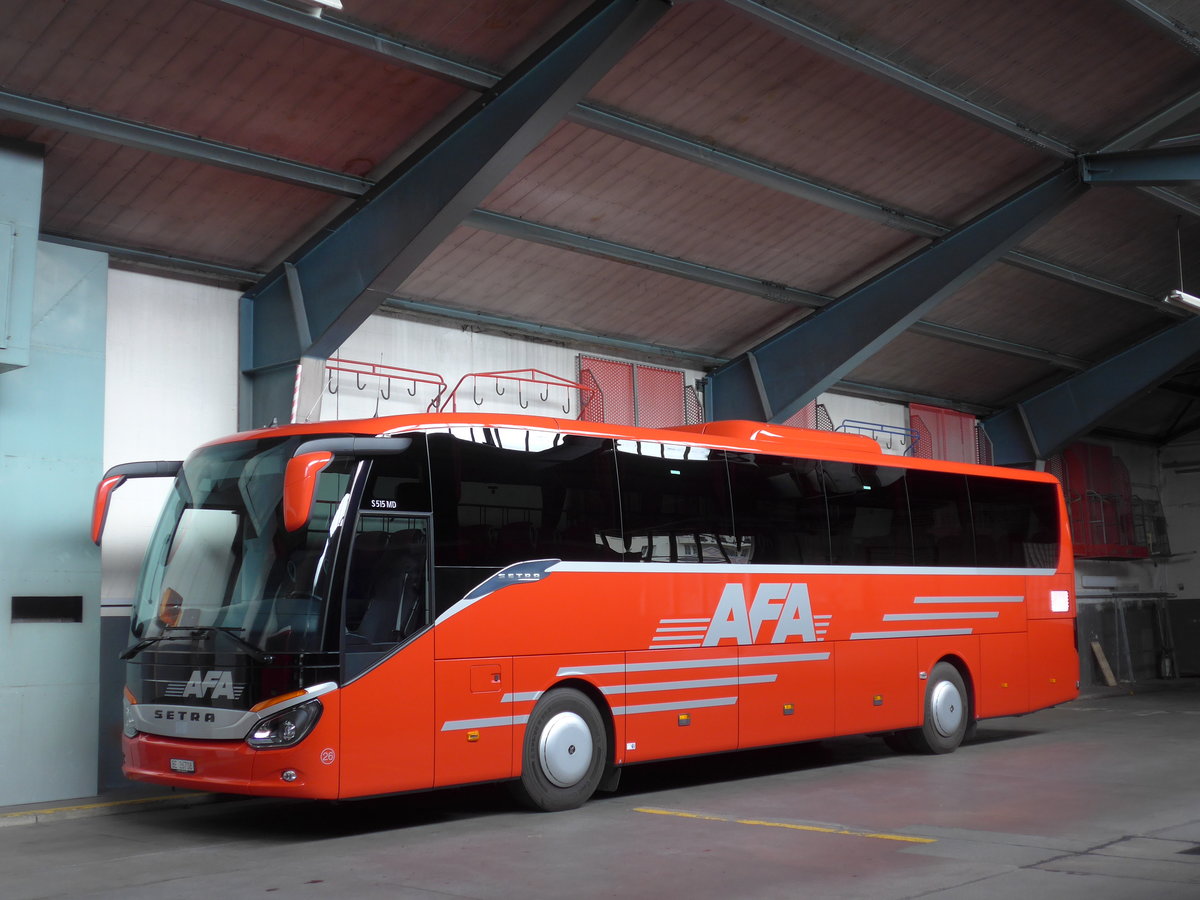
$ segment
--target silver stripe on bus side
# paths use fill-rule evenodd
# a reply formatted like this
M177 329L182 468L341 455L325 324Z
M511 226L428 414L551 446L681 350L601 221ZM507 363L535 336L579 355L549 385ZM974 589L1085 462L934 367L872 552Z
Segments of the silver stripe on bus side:
M706 619L697 624L682 626L664 626L660 625L656 630L657 633L697 633L697 629L701 626L710 624L710 620ZM703 634L704 630L699 633Z
M519 715L463 720L453 720L444 722L441 731L454 731L524 724L528 721L529 715Z
M758 575L764 578L780 575L926 575L975 576L1048 576L1056 574L1055 568L976 567L886 566L828 565L794 565L711 563L613 563L570 561L560 561L549 567L546 572L595 573L643 573L666 574Z
M614 715L630 715L646 713L726 706L737 704L737 697L722 697L705 700L683 701L668 703L661 703L619 707L614 707L612 711Z
M885 639L896 638L953 636L968 635L973 633L973 629L968 628L960 629L937 629L923 630L870 632L854 633L850 634L850 640Z
M731 686L775 682L778 676L774 674L768 675L732 677L728 678L700 679L682 681L606 686L601 688L601 692L606 695L615 694L627 694Z
M710 623L711 618L665 618L660 620L660 625L674 625L678 624L697 625L706 625Z
M526 692L507 693L502 696L500 703L514 703L532 701L536 701L542 695L543 691L530 691Z
M924 597L914 597L914 604L939 604L962 603L1020 603L1025 601L1025 596L928 596Z
M953 612L886 614L882 617L884 622L897 621L925 621L971 619L996 619L1001 614L997 611Z
M740 663L744 665L766 665L782 663L818 661L827 660L830 656L829 652L768 655L739 658L735 657L707 658L688 660L657 661L643 663L564 667L558 670L557 677L641 672L734 666Z

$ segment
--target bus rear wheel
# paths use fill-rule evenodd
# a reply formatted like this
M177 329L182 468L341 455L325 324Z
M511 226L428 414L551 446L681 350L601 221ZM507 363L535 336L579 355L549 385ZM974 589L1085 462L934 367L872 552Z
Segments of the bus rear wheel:
M913 749L918 752L936 754L953 752L963 741L971 720L969 699L962 676L956 667L947 662L939 662L934 667L927 682L923 726L907 733Z
M923 723L921 727L885 734L883 738L888 747L899 753L942 754L952 752L962 743L974 723L971 713L969 697L961 674L956 667L947 662L939 662L934 667L926 683Z
M539 700L527 724L522 752L522 771L516 790L519 799L534 810L557 811L575 808L587 801L597 789L604 771L607 742L604 723L596 707L586 695L574 688L557 688L548 692Z

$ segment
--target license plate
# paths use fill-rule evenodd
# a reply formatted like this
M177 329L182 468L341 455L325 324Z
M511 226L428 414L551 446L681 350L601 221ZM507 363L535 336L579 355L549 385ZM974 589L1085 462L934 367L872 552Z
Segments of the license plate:
M171 772L190 774L195 772L195 763L193 760L172 758L169 764Z

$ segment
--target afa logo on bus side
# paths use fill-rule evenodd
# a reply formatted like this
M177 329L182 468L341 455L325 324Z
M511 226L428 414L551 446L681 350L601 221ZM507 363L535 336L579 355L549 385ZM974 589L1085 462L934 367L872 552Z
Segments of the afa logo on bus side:
M791 638L809 642L817 640L808 587L806 583L764 583L759 585L751 602L747 599L743 584L730 583L725 586L701 646L717 646L723 639L746 645L756 643L761 628L767 621L776 623L769 643L785 643Z

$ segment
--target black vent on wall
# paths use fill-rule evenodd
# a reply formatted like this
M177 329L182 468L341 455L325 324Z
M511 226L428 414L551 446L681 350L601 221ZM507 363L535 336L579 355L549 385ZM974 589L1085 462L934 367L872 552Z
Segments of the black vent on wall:
M13 596L11 619L12 623L31 622L82 622L83 608L83 596Z

